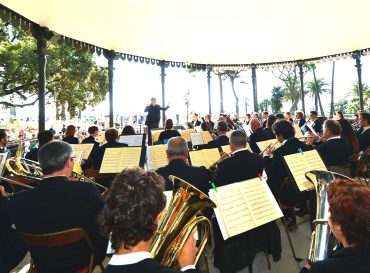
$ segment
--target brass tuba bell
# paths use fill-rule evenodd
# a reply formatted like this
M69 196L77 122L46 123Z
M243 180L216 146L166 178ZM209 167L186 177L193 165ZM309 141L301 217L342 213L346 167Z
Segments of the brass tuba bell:
M182 249L188 238L191 234L193 229L199 224L204 227L204 232L202 240L199 247L199 251L196 257L195 265L206 245L211 225L209 220L204 216L200 214L200 211L206 208L215 208L216 204L205 194L185 181L175 176L170 176L169 178L173 183L173 195L168 210L161 223L155 236L150 250L153 258L166 267L178 267L177 260Z

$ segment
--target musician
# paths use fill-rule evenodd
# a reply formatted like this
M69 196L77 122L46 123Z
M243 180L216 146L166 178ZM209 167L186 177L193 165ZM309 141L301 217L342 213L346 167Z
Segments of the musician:
M159 127L160 115L160 110L165 111L169 108L169 104L167 107L162 107L156 104L156 98L152 97L154 98L151 98L151 103L145 107L144 112L148 112L146 119L145 124L148 128L148 143L152 145L151 133L151 129L157 128Z
M204 120L201 125L201 129L204 131L210 131L210 133L213 132L214 127L214 123L215 122L211 121L211 116L208 114L206 114L204 118Z
M261 126L261 124L258 119L252 119L250 123L252 133L249 138L249 143L251 148L254 153L259 153L260 151L259 147L257 146L257 142L258 142L270 139L270 134L264 130Z
M336 119L339 120L343 120L344 119L344 115L342 111L337 111L336 115Z
M77 131L76 127L74 125L70 125L68 126L67 127L67 131L66 129L65 135L62 140L70 144L79 144L79 140L75 135Z
M247 112L246 117L244 123L247 125L249 125L251 119L251 115L248 113Z
M7 152L7 148L6 148L8 141L8 139L6 131L4 129L0 129L0 153L4 153Z
M43 131L38 133L37 138L39 143L39 147L31 150L25 156L25 158L33 161L38 162L38 152L41 147L53 140L53 136L54 137L51 131L47 130L48 131Z
M159 168L156 172L160 175L165 178L165 191L174 189L172 183L169 179L169 176L172 175L176 176L186 181L194 186L206 194L207 194L210 187L210 175L204 166L200 167L190 166L188 159L189 154L188 147L186 140L182 137L174 137L169 140L167 144L167 148L166 152L168 160L168 165L164 167Z
M103 206L103 202L100 194L96 187L92 183L71 181L67 178L71 175L74 163L73 151L71 146L67 143L60 141L53 141L46 144L39 150L38 157L40 165L44 174L44 178L38 187L20 192L10 197L8 203L9 211L12 221L15 225L18 232L32 233L36 234L51 233L65 230L73 228L83 228L87 233L95 248L97 261L100 263L105 256L107 245L107 240L101 237L96 221L97 214ZM29 248L32 257L38 272L53 272L57 273L68 272L76 272L84 266L89 265L90 252L85 243L78 243L65 247L47 249Z
M285 118L283 114L279 113L277 113L276 115L275 113L276 120L285 120Z
M150 252L150 247L154 236L158 227L159 220L166 203L166 198L163 193L164 186L164 182L162 177L150 171L145 171L139 168L124 169L115 179L107 195L106 203L99 217L99 221L102 230L106 237L110 239L115 253L109 262L103 273L123 273L127 272L144 273L175 273L180 271L165 268L152 259ZM186 272L196 272L194 264L197 251L194 238L190 236L180 254L178 261L180 268Z
M298 124L299 127L301 127L305 125L306 121L304 118L304 115L302 111L296 111L295 113L295 117L294 124Z
M252 119L257 119L258 121L259 117L259 116L257 112L254 112L252 116Z
M267 111L263 111L262 114L262 122L261 120L262 124L262 128L265 128L267 124L267 121L269 114Z
M193 127L192 128L196 127L201 125L201 121L199 119L199 115L198 113L194 113L193 116L192 121L191 123Z
M287 120L292 123L293 123L293 119L291 117L291 113L289 112L285 112L284 116L286 120Z
M356 181L350 180L341 180L337 179L327 186L327 191L329 207L329 215L328 224L336 239L341 242L343 248L334 251L334 253L325 260L315 262L311 265L307 263L300 273L344 273L351 272L362 273L369 272L370 264L370 216L370 188Z
M276 122L276 117L273 115L269 115L268 119L267 120L266 128L263 129L269 134L270 139L275 139L275 135L272 129L272 125Z
M181 136L179 132L178 131L173 129L173 123L172 119L167 119L165 125L165 131L162 131L159 136L158 138L158 142L162 142L169 139L173 137Z
M311 126L316 133L319 134L322 132L322 124L320 120L318 118L318 113L315 111L310 111L310 118L308 122L307 120L307 124L311 125ZM309 129L306 125L306 129L309 130Z
M360 150L365 152L368 148L370 144L370 113L369 113L364 112L359 114L359 125L360 125L362 129L361 133L358 134L358 139L360 146Z
M99 128L96 126L90 126L88 129L88 134L89 132L90 136L82 140L81 144L94 144L94 145L93 149L97 149L99 146L99 142L95 139L98 137L99 133Z
M118 131L114 128L111 128L105 131L105 138L107 142L103 145L97 148L96 150L92 151L91 157L92 165L95 170L99 170L104 156L105 150L107 148L116 148L127 147L128 145L124 143L119 143L118 140L119 139L118 135Z
M120 135L120 136L135 135L136 133L134 128L130 125L126 125L123 129Z
M219 121L217 124L217 133L218 137L215 139L207 143L206 148L218 148L222 146L230 144L229 143L229 139L226 134L228 130L228 127L225 121Z

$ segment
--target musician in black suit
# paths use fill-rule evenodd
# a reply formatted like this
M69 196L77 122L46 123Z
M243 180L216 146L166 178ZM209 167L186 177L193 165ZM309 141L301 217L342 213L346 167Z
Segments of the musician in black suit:
M66 130L65 135L62 140L70 144L79 144L79 140L75 135L77 131L77 128L73 125L69 125Z
M196 127L201 125L201 121L199 119L199 115L198 113L194 113L193 116L191 124L192 124L192 128Z
M25 158L33 161L38 162L38 150L47 143L53 140L54 135L53 135L51 131L47 130L48 131L43 131L38 133L37 137L39 145L39 147L31 150L25 156Z
M357 136L359 141L360 146L360 150L364 151L364 152L369 148L370 142L370 113L365 113L365 112L359 114L359 124L361 127L362 128L361 133L360 132Z
M307 124L311 125L311 126L313 129L317 134L321 134L322 130L322 124L320 120L318 118L318 113L315 111L310 111L310 118ZM310 130L306 125L306 129L310 131Z
M38 157L40 165L44 174L44 178L38 187L20 192L10 197L8 203L9 211L12 221L15 225L18 232L38 234L52 233L74 228L84 228L93 243L97 256L97 261L101 262L105 255L107 244L107 240L100 235L96 221L97 214L104 205L99 192L95 186L91 183L71 181L68 178L73 170L74 160L72 147L68 143L57 141L53 141L46 144L39 150ZM83 267L89 264L90 254L89 249L85 243L80 242L57 248L47 249L48 250L35 248L28 246L38 273L49 272L76 272Z
M254 153L260 153L260 150L258 146L257 147L257 142L258 142L270 139L271 137L272 136L261 127L261 123L256 119L252 119L250 123L250 125L252 133L249 138L249 144L251 148Z
M191 184L206 194L207 194L210 187L210 175L205 167L200 167L190 166L188 160L188 156L189 152L187 143L185 139L181 137L175 137L170 139L168 143L166 152L167 156L169 162L167 166L159 168L156 172L165 178L165 191L174 189L172 183L169 179L169 176L172 175L176 176L182 179Z
M107 195L106 203L99 217L101 228L106 237L110 239L115 253L109 262L103 273L129 273L133 272L138 273L180 273L181 271L171 269L163 267L152 258L149 251L152 243L153 237L156 232L162 211L165 207L166 202L166 198L163 193L164 185L164 181L162 177L151 171L145 171L139 168L133 168L131 169L124 169L115 179ZM197 250L193 236L190 236L180 253L178 260L179 265L183 272L196 272L194 263Z
M99 133L99 128L96 126L90 126L88 129L88 134L89 132L90 136L82 140L81 144L94 144L93 149L95 149L99 147L99 143L96 139Z
M295 113L295 117L294 124L298 124L298 125L300 128L305 125L306 121L304 118L304 113L301 111L296 111Z
M211 116L208 114L206 114L204 118L202 123L201 124L201 129L204 131L210 131L210 133L213 132L214 127L214 123L215 122L211 121Z
M230 144L229 143L229 139L226 134L228 129L227 123L224 121L219 121L217 125L217 133L218 137L207 144L205 148L218 148L222 146Z
M127 144L118 142L118 132L115 128L111 128L105 131L105 138L107 142L107 143L97 148L96 150L92 151L91 157L92 165L95 170L100 170L101 165L104 155L106 147L107 148L117 148L126 147L129 145Z
M148 128L148 143L152 145L151 133L151 129L158 128L159 126L160 116L160 112L161 110L166 111L169 107L170 106L165 107L161 107L161 106L156 104L156 98L152 97L154 98L151 98L151 103L145 107L144 112L148 112L146 119L145 124Z
M262 122L261 120L262 124L261 127L264 128L266 128L267 122L267 121L269 114L267 111L264 111L262 114Z
M168 140L173 137L181 136L179 132L178 131L173 129L173 123L172 119L167 119L166 122L165 127L165 131L162 131L159 136L158 138L158 142L163 142L164 140Z

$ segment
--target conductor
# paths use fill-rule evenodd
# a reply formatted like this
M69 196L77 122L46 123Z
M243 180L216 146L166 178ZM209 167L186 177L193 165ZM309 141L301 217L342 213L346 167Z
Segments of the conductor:
M148 128L148 144L150 144L152 143L150 130L154 128L158 128L159 127L160 115L160 110L166 111L169 107L170 106L164 107L162 107L156 104L156 98L151 98L151 103L145 107L144 112L148 112L148 113L145 124Z

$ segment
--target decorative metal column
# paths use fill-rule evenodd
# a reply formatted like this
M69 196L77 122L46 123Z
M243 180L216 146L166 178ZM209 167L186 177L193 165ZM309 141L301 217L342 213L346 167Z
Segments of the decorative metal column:
M117 54L113 51L105 50L103 52L104 57L108 60L108 68L109 88L109 127L113 127L114 125L114 118L113 99L113 83L114 69L114 65L113 61L118 58Z
M252 71L252 77L253 93L254 108L254 112L258 112L258 108L257 91L257 86L256 69L256 65L254 64L251 65Z
M39 81L38 88L39 108L39 112L38 131L45 131L45 104L46 82L46 71L47 57L46 59L47 53L47 40L46 36L49 31L46 27L40 27L39 25L33 24L31 28L32 35L36 38L37 42L37 46L36 53L38 56L38 83Z
M209 110L209 114L212 115L211 102L211 86L210 82L211 78L211 71L208 67L207 70L207 77L208 93L208 98Z
M356 63L355 67L357 68L358 80L359 101L359 110L362 111L364 110L363 94L362 75L362 71L361 66L362 68L361 61L361 55L360 51L355 51L354 53L353 51L352 57L355 59Z
M165 73L165 68L169 65L164 61L163 60L160 62L161 72L161 77L162 95L162 107L166 107L165 102L165 78L166 74ZM165 126L166 118L165 111L162 111L162 119L163 127Z
M303 61L299 61L298 63L300 79L300 91L301 95L302 105L303 116L305 117L305 109L304 92L304 80L303 65Z

